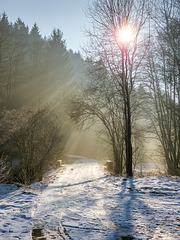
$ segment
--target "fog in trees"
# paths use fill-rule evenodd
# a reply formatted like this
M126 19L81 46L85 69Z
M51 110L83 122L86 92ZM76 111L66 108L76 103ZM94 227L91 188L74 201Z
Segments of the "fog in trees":
M115 163L114 168L115 173L121 175L125 171L128 176L133 176L133 164L135 167L137 159L145 161L149 161L151 156L147 154L153 142L159 147L154 147L156 158L166 162L167 166L167 170L169 174L179 175L179 138L179 75L179 24L180 8L179 1L163 0L158 2L154 1L114 1L99 0L93 2L87 9L87 14L92 24L91 30L85 30L89 38L85 52L87 57L88 67L89 81L83 85L82 92L74 97L71 101L69 110L71 118L82 125L89 123L90 126L101 122L97 132L99 136L103 136L110 147L112 152L112 157ZM130 30L126 27L132 28L132 37L128 43L123 38L123 31L125 28L126 34Z
M55 167L58 159L70 153L97 158L113 160L113 174L132 176L136 174L137 165L142 166L146 162L164 163L168 174L175 175L180 175L180 50L180 4L178 0L163 0L159 1L139 0L98 0L90 2L86 9L87 17L92 24L90 28L85 30L88 40L81 52L74 52L67 49L63 33L60 29L53 29L50 36L42 37L37 22L30 29L20 17L14 22L9 22L7 14L1 12L0 23L0 128L1 133L0 146L0 162L7 179L12 179L26 183L41 179L46 169L43 164L48 168ZM44 151L43 155L38 149ZM18 170L13 168L18 165ZM37 168L40 174L36 174Z
M78 150L73 146L73 141L68 141L75 127L65 112L64 100L70 97L73 92L78 92L78 86L84 77L83 70L84 61L79 53L75 53L71 50L67 50L66 46L66 42L60 29L52 29L52 34L48 37L43 38L40 33L38 26L35 22L31 29L19 18L13 23L9 22L6 13L2 13L0 20L0 106L1 111L0 115L1 135L0 145L1 167L3 164L3 172L2 179L18 181L25 183L29 183L35 180L40 180L47 169L57 166L57 160L63 158L68 152L67 144L73 148L73 153L76 154Z

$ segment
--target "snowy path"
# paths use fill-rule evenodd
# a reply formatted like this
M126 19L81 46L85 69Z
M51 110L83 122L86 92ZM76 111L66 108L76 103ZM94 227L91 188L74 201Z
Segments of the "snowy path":
M66 165L66 170L59 173L56 180L42 193L38 202L34 217L43 224L45 229L58 229L54 226L61 224L66 230L68 234L67 239L84 240L89 239L93 240L114 239L127 239L126 237L138 239L180 239L180 179L172 178L134 178L130 179L126 178L116 178L106 175L102 170L102 166L95 160L82 159L71 166Z
M72 165L65 165L57 171L57 174L43 191L33 193L27 192L23 193L18 190L8 195L0 200L0 216L3 221L0 224L0 240L7 239L11 240L16 239L22 239L27 240L32 227L44 229L47 239L99 240L136 239L154 239L175 240L180 239L180 178L174 177L166 177L126 178L114 177L105 173L102 166L95 160L82 158L78 160Z
M54 226L62 225L62 227L66 229L69 235L73 239L102 239L102 237L107 235L107 231L115 227L113 222L108 220L108 216L104 207L104 198L106 194L106 187L103 183L107 177L102 170L102 169L97 160L81 159L71 166L66 164L65 170L59 173L56 180L50 186L45 189L40 197L39 202L36 209L34 218L37 218L37 225L46 224L45 228L52 229L58 229ZM55 238L58 238L57 234Z

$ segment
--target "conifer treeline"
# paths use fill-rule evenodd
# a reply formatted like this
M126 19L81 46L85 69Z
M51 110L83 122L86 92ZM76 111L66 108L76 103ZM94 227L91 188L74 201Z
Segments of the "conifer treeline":
M84 62L79 53L75 53L71 50L67 50L65 41L63 38L63 33L58 29L53 30L51 36L47 38L43 38L36 23L31 27L31 31L19 17L14 23L9 22L7 15L4 12L0 17L0 136L0 183L19 182L29 184L34 181L41 180L45 172L53 167L57 167L57 159L62 158L65 153L65 147L73 129L71 122L67 118L64 110L63 103L64 99L76 90L77 83L83 75L82 72Z
M28 26L19 18L13 23L9 22L7 15L4 12L0 18L0 106L10 108L18 108L23 106L38 107L45 103L57 104L61 99L65 90L70 84L73 78L74 70L70 58L74 53L66 49L66 44L62 32L58 29L54 29L51 35L48 39L41 36L40 31L36 23L33 26L30 31ZM75 54L75 56L80 58L80 55Z

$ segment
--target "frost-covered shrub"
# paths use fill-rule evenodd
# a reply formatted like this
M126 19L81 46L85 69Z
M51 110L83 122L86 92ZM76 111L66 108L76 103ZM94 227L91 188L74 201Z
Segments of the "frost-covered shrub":
M64 146L62 132L58 122L58 119L54 111L53 111L48 107L44 107L44 108L34 111L28 108L24 108L20 110L3 111L0 118L0 132L1 136L0 143L0 154L6 156L6 160L4 164L9 165L9 175L11 176L11 180L29 184L34 181L41 180L44 173L51 168L56 166L57 160L63 154L63 150Z
M7 183L11 181L12 175L11 177L12 172L11 170L11 166L7 161L7 157L2 154L0 158L0 183Z

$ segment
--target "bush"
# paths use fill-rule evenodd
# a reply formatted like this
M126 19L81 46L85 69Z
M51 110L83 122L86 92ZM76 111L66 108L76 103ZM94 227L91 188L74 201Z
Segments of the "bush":
M2 156L0 158L0 183L6 183L10 182L11 178L12 178L11 173L12 173L10 164L7 161L7 157L4 157L2 153Z
M54 111L51 111L49 107L45 107L34 111L28 108L24 108L20 110L3 111L0 118L0 132L1 136L0 145L1 156L6 156L2 162L2 164L6 165L8 169L7 174L9 170L9 176L11 176L11 181L17 181L22 183L29 184L35 181L42 180L43 174L48 170L57 166L57 161L63 153L64 146L62 133L61 128L59 125L57 117Z

